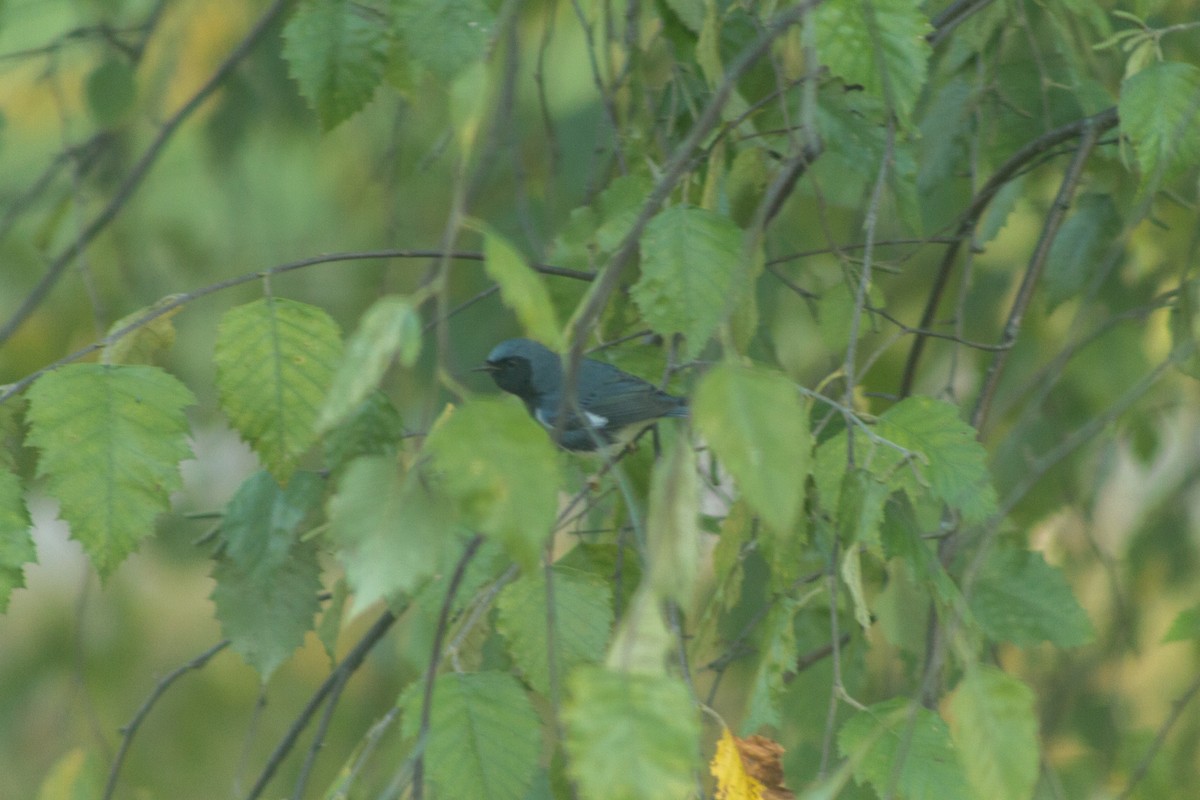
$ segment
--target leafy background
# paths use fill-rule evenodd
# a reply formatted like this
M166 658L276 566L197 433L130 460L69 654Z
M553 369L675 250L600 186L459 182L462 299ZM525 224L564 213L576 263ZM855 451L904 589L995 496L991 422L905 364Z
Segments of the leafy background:
M681 797L716 790L706 768L724 728L780 741L787 785L807 796L938 798L1189 797L1198 780L1197 590L1196 235L1200 27L1185 0L747 3L701 0L638 2L57 0L0 7L0 436L0 797L401 796L416 784L438 797ZM524 333L568 350L612 343L597 355L693 398L691 429L673 423L617 464L566 456L474 367L497 340Z

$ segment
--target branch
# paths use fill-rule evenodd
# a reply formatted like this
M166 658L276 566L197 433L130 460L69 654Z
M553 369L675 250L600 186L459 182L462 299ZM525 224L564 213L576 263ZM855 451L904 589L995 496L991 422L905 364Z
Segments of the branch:
M386 610L376 621L343 660L317 689L270 756L257 780L245 800L255 800L263 792L279 766L294 746L298 738L326 697L340 684L344 683L361 665L370 651L382 638L398 618L392 610Z
M476 534L467 544L448 585L445 599L440 610L429 662L426 670L419 731L416 746L416 754L413 766L412 800L423 800L424 792L424 748L431 722L432 698L435 679L442 654L442 643L446 634L453 601L463 578L467 567L477 552L483 540L482 534Z
M156 306L134 321L97 341L62 358L14 383L0 388L0 405L17 394L43 374L64 365L78 360L100 350L152 321L196 300L234 287L261 280L280 274L321 264L337 262L396 258L413 259L435 258L443 256L443 250L390 249L386 250L337 253L315 256L278 265L268 269L244 274L183 294L176 295L168 302ZM590 273L549 265L536 265L534 269L543 274L589 281L595 277ZM446 258L477 261L485 260L482 252L456 251L446 254Z
M977 193L959 223L951 245L947 248L934 281L931 293L917 328L932 329L940 300L947 285L961 244L970 238L981 216L1002 187L1026 169L1029 164L1062 143L1083 135L1087 131L1094 131L1095 138L1118 124L1117 108L1111 107L1092 116L1081 119L1044 134L1018 150L1000 167ZM917 335L906 362L898 394L902 399L911 393L917 366L925 348L926 337Z
M1132 796L1133 790L1146 774L1152 761L1164 743L1167 735L1187 706L1200 690L1200 677L1197 677L1181 696L1172 703L1171 711L1160 727L1153 741L1131 775L1128 783L1118 796L1116 800L1125 800Z
M112 222L142 182L175 132L224 81L257 44L276 19L289 4L291 0L275 0L247 35L212 75L184 105L162 124L158 133L104 207L52 261L46 273L10 318L0 328L0 346L6 342L46 297L71 264L86 248L90 242Z
M230 644L232 640L226 639L219 642L190 661L169 673L161 679L131 719L129 723L121 729L122 741L110 769L102 800L111 800L126 756L134 737L142 723L158 700L174 682L188 672L202 668L216 655Z

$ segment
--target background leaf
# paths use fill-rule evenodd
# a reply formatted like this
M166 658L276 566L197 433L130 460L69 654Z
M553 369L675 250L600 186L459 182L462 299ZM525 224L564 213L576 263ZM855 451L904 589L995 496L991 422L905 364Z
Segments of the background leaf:
M498 538L513 559L527 569L533 569L554 524L559 481L557 453L544 429L531 419L524 407L515 400L481 399L469 401L435 426L424 447L431 456L431 467L446 495L457 504L467 527Z
M745 257L742 233L732 221L711 211L685 206L674 206L655 216L646 227L640 242L642 261L641 277L630 291L645 321L657 332L664 335L680 332L684 337L684 353L694 355L700 352L733 305L737 272Z
M46 477L50 491L60 503L60 516L70 525L72 536L81 542L99 573L106 578L136 547L139 541L153 532L153 520L169 506L169 493L180 486L178 463L191 454L187 441L188 424L182 410L195 401L191 392L170 374L152 366L70 365L44 375L29 389L29 441L39 449L39 474Z
M217 367L217 387L222 408L244 439L254 448L276 480L286 483L304 452L316 440L315 423L341 356L340 332L335 322L320 308L289 300L270 297L228 310L219 324L214 356Z
M685 686L676 679L664 676L634 675L592 667L579 669L569 679L570 696L563 713L567 726L566 746L571 757L568 767L578 783L581 798L669 800L685 796L695 788L699 731L698 719Z
M977 666L969 670L952 695L950 703L952 733L974 795L981 800L1018 800L1031 797L1038 772L1037 722L1033 709L1033 697L1028 687L1019 680L990 666Z
M555 351L561 350L563 346L562 331L549 294L541 278L510 243L493 231L485 229L484 240L484 255L487 274L498 284L503 302L514 311L526 334Z
M1075 647L1090 642L1095 636L1091 622L1072 592L1062 571L1046 563L1038 552L1003 547L989 556L977 579L972 585L969 599L971 610L991 638L1024 646L1049 641L1060 647Z

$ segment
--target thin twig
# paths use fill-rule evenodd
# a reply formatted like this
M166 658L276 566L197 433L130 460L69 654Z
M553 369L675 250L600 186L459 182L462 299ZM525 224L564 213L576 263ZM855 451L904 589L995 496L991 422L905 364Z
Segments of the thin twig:
M449 618L458 589L465 574L466 569L482 544L483 538L482 534L476 534L466 545L452 575L440 610L425 676L419 731L416 746L416 755L413 765L412 800L422 800L424 793L424 749L430 726L434 684L442 654L442 644L448 628Z
M230 645L231 640L226 639L219 642L191 660L169 673L160 680L126 726L121 729L122 741L110 769L102 800L110 800L115 790L123 764L134 737L142 723L158 700L174 682L189 671L201 669L217 654Z
M384 636L397 619L397 615L389 609L383 612L377 620L342 661L316 690L270 756L254 785L246 796L246 800L254 800L260 796L282 762L294 746L299 736L311 720L316 711L339 683L343 683L361 666L367 655Z

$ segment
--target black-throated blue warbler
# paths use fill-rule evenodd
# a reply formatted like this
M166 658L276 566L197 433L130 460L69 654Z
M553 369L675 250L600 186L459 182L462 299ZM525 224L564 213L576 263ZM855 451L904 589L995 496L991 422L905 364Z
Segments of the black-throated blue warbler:
M569 450L584 451L595 450L598 444L616 443L620 431L664 417L686 417L688 413L686 399L668 394L649 383L606 363L585 358L580 361L577 382L577 404L584 417L571 411L562 428L560 445ZM555 430L564 384L564 375L560 356L539 343L529 339L517 338L504 341L494 347L479 370L488 371L499 388L520 398L534 418L551 431Z

